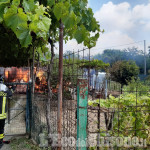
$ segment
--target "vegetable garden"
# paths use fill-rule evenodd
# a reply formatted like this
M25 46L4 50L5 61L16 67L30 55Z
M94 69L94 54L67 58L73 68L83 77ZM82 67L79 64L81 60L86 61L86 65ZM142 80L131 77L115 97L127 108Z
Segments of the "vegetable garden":
M104 112L106 127L107 128L99 128L99 131L100 137L128 137L130 138L137 137L137 140L142 142L143 138L146 142L147 140L147 145L149 144L150 134L149 135L150 129L150 114L149 116L150 108L150 99L149 86L145 85L146 84L141 83L141 81L137 82L133 81L123 88L123 93L116 97L109 95L107 99L98 99L89 101L89 105L93 107L98 107L101 109L107 109L107 112ZM137 148L138 146L135 148L140 149L144 149L144 143L142 148ZM102 121L101 119L100 123L101 125L104 120Z
M3 67L18 66L30 66L30 77L32 81L33 104L32 107L32 124L31 136L39 143L39 134L43 133L50 134L59 132L61 136L74 137L76 138L77 134L77 82L79 78L86 78L88 82L88 116L87 132L89 140L93 140L94 145L88 145L88 149L100 149L99 145L103 136L104 138L105 148L109 147L110 141L106 138L111 137L127 137L131 138L136 137L136 139L132 144L131 148L138 149L147 148L150 143L150 93L149 86L137 80L138 68L134 62L116 62L113 69L108 71L107 76L103 82L99 82L98 76L98 72L102 71L106 71L109 65L100 60L94 60L90 55L90 49L95 46L100 34L105 31L100 29L100 25L95 18L92 9L88 7L88 0L46 0L0 0L0 39L1 43L0 48L0 65ZM34 93L36 74L38 71L40 65L46 67L45 76L47 82L44 87L47 86L44 94ZM79 44L83 43L87 48L76 52L70 53L63 57L63 40L66 42L73 39ZM54 54L55 44L59 42L59 60ZM124 147L113 145L114 149L123 149ZM136 145L136 141L140 141L141 147ZM108 77L113 78L113 83L109 81ZM51 139L48 140L48 145L51 145ZM47 45L51 46L49 51ZM64 149L71 149L69 146ZM76 150L76 146L71 148ZM128 146L129 141L125 142ZM36 72L33 71L36 66ZM94 79L95 85L92 84ZM97 84L99 88L95 88ZM117 80L120 84L116 83ZM95 74L95 80L93 77ZM85 54L87 55L85 59Z
M63 62L64 60L63 101L63 106L62 115L63 119L62 123L63 131L63 136L68 137L74 137L76 140L77 132L77 90L77 78L85 78L89 81L88 102L88 106L87 108L88 112L87 119L88 117L87 126L87 137L89 141L88 149L94 150L103 148L99 146L105 140L103 149L107 149L111 147L115 149L133 149L141 150L142 149L148 149L150 136L149 131L150 133L150 98L149 87L148 83L139 80L135 80L135 78L127 82L127 84L122 87L120 83L107 79L107 74L102 83L98 77L93 78L95 73L91 74L92 71L95 70L94 66L94 62L90 56L91 60L85 60L83 54L88 50L84 49L84 50L76 52L70 53L64 56ZM33 115L33 121L33 125L35 120L37 126L33 126L33 130L34 136L38 137L37 133L41 133L46 132L47 128L46 121L46 111L45 113L46 101L40 97L33 101ZM51 114L50 118L51 122L51 133L57 133L57 119L56 117L58 109L57 107L58 93L58 87L57 85L58 81L57 77L58 71L58 62L56 57L54 63L54 71L51 77L52 88L54 88L53 99L51 102ZM126 143L126 147L114 145L112 147L108 139L112 137L119 138L124 138ZM134 138L137 137L139 142L141 146L135 144L134 146L125 138ZM107 65L102 63L101 61L97 61L96 68L98 65L97 71L103 70L103 67L108 67ZM70 147L68 146L64 149L76 149L76 147ZM99 87L98 89L94 87Z

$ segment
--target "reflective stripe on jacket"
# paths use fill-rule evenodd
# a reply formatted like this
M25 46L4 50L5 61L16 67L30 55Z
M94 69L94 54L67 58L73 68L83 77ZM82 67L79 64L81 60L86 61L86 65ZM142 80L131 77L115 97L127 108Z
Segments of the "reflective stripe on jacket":
M3 139L4 138L4 134L0 134L0 139Z
M1 83L0 84L0 119L5 119L7 116L6 111L7 113L7 98L11 96L12 96L12 91L8 89L9 88L5 85Z

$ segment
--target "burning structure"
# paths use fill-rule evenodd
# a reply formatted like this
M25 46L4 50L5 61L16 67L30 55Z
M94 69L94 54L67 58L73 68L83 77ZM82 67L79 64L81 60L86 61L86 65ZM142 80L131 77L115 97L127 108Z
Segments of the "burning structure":
M1 67L0 70L0 74L4 75L5 81L5 83L14 83L12 82L19 83L28 83L31 79L31 72L29 67L17 68L18 67L4 68ZM44 69L40 68L37 72L35 67L34 71L35 79L35 92L45 92L45 89L47 89L46 75ZM20 90L20 88L17 88L18 93ZM21 89L25 92L27 90L23 90L23 88Z
M29 82L30 78L30 69L28 68L20 68L12 67L10 68L5 68L4 71L5 82L15 82L24 83L25 81L25 83Z

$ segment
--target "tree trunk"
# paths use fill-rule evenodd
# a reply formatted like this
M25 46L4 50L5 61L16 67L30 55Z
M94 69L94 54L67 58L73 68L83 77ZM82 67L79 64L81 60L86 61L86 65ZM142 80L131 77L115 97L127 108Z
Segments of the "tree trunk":
M32 67L32 92L34 98L35 83L34 69L35 63L35 47L33 45L33 54Z
M35 64L35 48L33 45L33 58L32 71L32 85L33 83L32 92L34 98L35 88L35 84L36 76L39 71L40 63L39 61L40 57L38 53L38 60L36 70L34 70ZM34 73L34 71L35 71L35 72Z
M60 19L59 37L59 82L58 97L58 106L57 121L57 126L58 134L59 138L58 136L58 140L59 148L58 146L57 150L61 150L61 144L62 128L62 96L63 80L63 24Z
M34 76L34 86L35 84L37 75L40 70L40 56L38 52L38 57L37 64ZM34 90L35 92L35 87Z
M29 74L29 82L32 78L32 59L30 59L29 62L29 69L30 67Z
M50 110L51 106L50 108L51 105L50 104L52 97L51 82L50 83L51 74L53 69L53 65L54 57L55 56L54 53L54 47L53 42L49 43L51 44L51 59L49 64L48 65L47 79L48 81L48 97L46 107L46 117L48 129L48 136L51 132L51 125L50 121L51 117L50 119L51 108ZM52 142L50 138L49 139L49 144L50 146Z

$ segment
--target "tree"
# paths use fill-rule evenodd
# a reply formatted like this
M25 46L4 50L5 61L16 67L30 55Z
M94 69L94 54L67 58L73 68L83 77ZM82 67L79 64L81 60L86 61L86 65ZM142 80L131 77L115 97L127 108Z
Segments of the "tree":
M75 39L76 40L78 44L82 43L89 48L95 47L96 43L96 42L99 37L100 32L104 32L100 30L100 26L99 24L94 17L94 13L93 13L92 9L87 7L88 1L86 0L61 0L57 1L53 0L49 0L45 1L46 0L40 0L40 4L42 4L45 6L49 6L49 13L52 19L50 30L50 34L49 32L51 43L50 41L52 57L51 58L51 62L49 63L48 72L48 77L50 77L52 72L54 58L53 60L54 54L54 44L59 41L59 42L63 43L62 40L65 40L66 43L69 40ZM47 94L49 95L47 108L50 108L50 101L53 97L49 96L53 94ZM50 79L48 79L48 87L50 87L51 83L50 84ZM62 34L59 33L63 33L63 38L60 39L60 34L62 38L62 35ZM63 50L61 46L61 55ZM50 124L50 120L46 119L49 123ZM51 89L47 90L51 93ZM62 64L64 62L62 62L58 64ZM50 113L49 109L47 113ZM58 123L61 124L61 121ZM50 128L50 125L47 127Z
M0 3L0 34L1 32L0 41L1 41L0 52L3 55L0 55L1 65L8 66L23 66L27 65L28 59L31 59L33 56L33 46L35 50L36 52L38 47L42 49L40 50L44 53L48 50L46 47L47 43L48 45L49 30L51 22L50 16L47 15L47 8L42 6L38 2L34 2L34 0L2 0ZM5 61L8 60L10 61Z
M2 0L0 3L0 23L7 29L11 30L14 34L22 47L28 48L30 47L29 51L31 51L33 59L33 65L36 52L43 54L44 53L46 54L45 50L48 43L49 42L51 46L51 58L47 61L48 67L48 92L47 111L48 131L50 128L50 102L52 93L50 87L51 87L50 78L52 71L53 67L54 55L54 47L55 43L59 41L63 44L63 40L67 41L72 39L76 39L79 44L82 43L89 48L91 48L95 46L100 33L101 32L99 24L94 17L94 13L93 13L92 9L87 7L88 1L86 0L57 0L59 1L53 0ZM62 38L59 38L61 33L65 33L61 35ZM61 47L61 55L63 49Z
M143 74L144 72L144 54L143 50L139 50L139 49L135 47L130 47L132 48L128 48L123 50L124 54L124 59L128 61L131 60L135 61L140 70L140 73Z
M102 55L103 61L106 62L110 63L111 65L116 62L119 61L123 60L125 56L124 57L124 52L120 50L114 49L107 49L106 51L105 49Z
M35 40L42 40L44 46L44 41L47 42L49 29L50 27L51 21L50 17L45 14L47 14L46 9L48 8L41 6L43 5L39 5L39 3L35 3L34 0L22 0L24 1L16 0L2 0L2 2L0 2L0 10L1 8L0 15L0 22L5 28L10 29L13 31L20 43L22 47L28 47L31 43L32 45Z
M102 54L96 54L94 57L94 59L96 59L104 61L106 63L110 63L111 67L115 62L120 61L126 60L127 61L131 60L135 61L140 70L140 74L143 74L144 72L144 54L143 50L141 50L135 47L128 47L128 48L120 50L114 49L108 49L104 50ZM150 68L150 58L147 57L146 61L147 65L147 72Z
M109 63L111 65L117 61L122 60L123 60L125 56L123 51L115 49L107 49L105 50L104 50L102 54L97 54L93 57L96 59L98 59L104 61L105 63Z
M130 61L117 61L117 62L113 64L111 68L109 69L110 79L114 81L119 82L121 85L121 91L122 93L122 89L123 85L127 85L129 81L130 82L133 79L131 78L137 79L137 77L139 73L139 67L134 63L136 62Z

